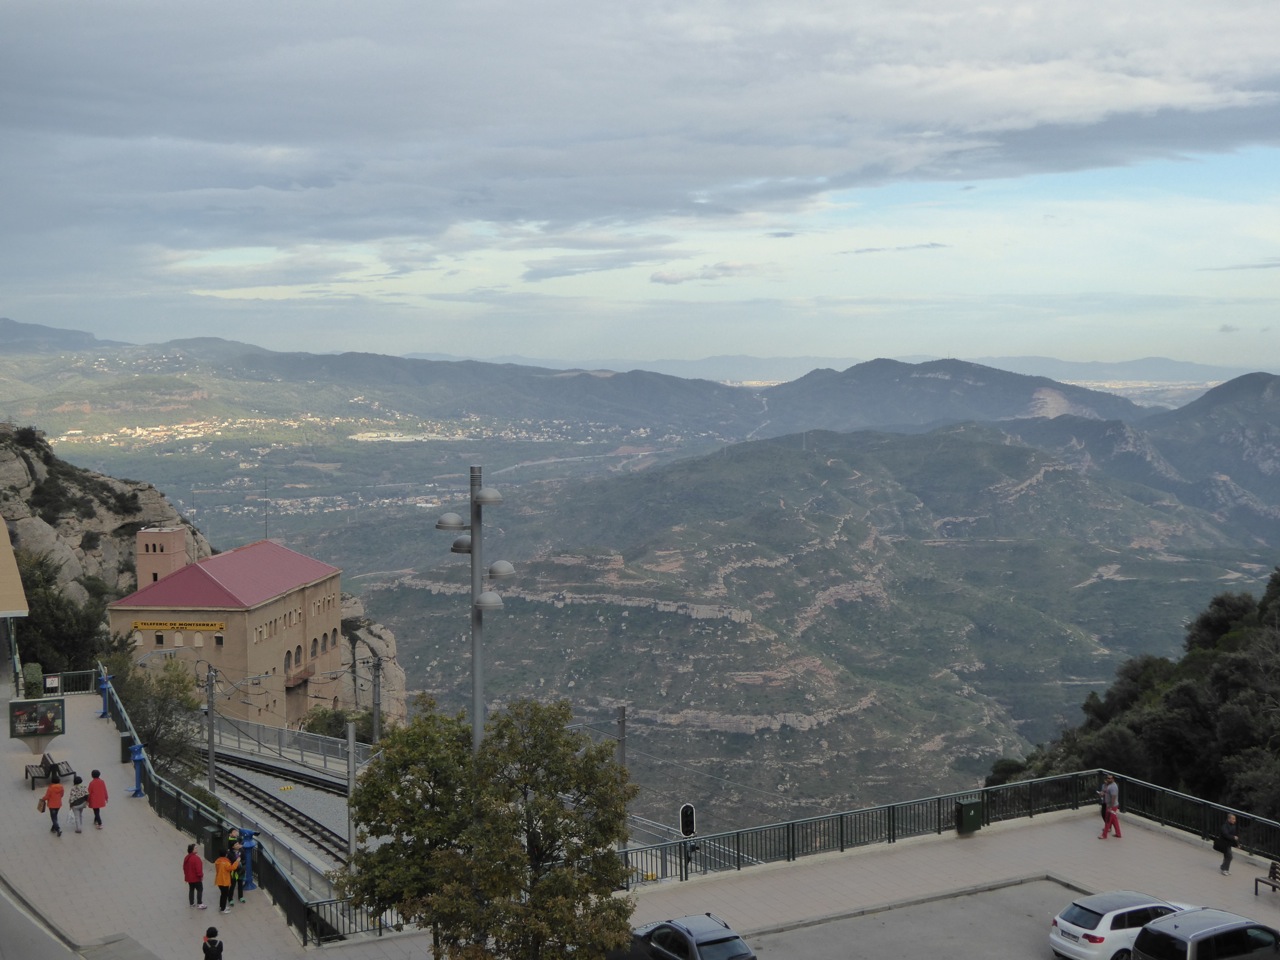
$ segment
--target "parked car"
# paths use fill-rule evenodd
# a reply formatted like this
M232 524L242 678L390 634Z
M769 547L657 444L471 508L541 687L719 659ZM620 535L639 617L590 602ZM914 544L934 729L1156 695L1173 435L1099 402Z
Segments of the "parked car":
M1134 942L1143 926L1151 921L1187 908L1140 892L1119 890L1081 897L1072 902L1053 919L1049 935L1049 945L1055 956L1072 960L1129 960Z
M1239 915L1216 909L1198 908L1163 917L1146 925L1136 938L1133 949L1133 960L1231 960L1244 957L1275 957L1280 949L1280 934L1272 927Z
M629 951L610 954L610 960L706 960L755 960L755 954L740 936L722 919L708 913L645 924L633 930L631 947Z

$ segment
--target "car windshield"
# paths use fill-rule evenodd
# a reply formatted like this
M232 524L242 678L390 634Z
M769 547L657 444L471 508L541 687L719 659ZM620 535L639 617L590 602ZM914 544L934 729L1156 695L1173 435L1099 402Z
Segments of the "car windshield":
M1075 926L1088 930L1097 929L1103 915L1084 907L1077 903L1073 903L1059 916L1065 921Z
M749 957L754 956L745 942L739 937L735 936L721 940L701 943L697 947L702 960L733 960L737 958Z
M1187 945L1185 941L1167 934L1149 929L1143 929L1135 942L1135 950L1155 960L1185 960L1187 951Z

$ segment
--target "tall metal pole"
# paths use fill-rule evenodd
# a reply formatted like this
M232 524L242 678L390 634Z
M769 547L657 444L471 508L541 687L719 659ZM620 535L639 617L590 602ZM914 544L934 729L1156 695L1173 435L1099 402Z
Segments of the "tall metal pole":
M216 793L215 725L215 699L217 670L212 665L208 665L206 674L207 716L207 765L208 789L210 793Z
M372 719L372 741L375 745L380 741L381 727L381 665L382 659L380 655L375 655L373 662L373 696Z
M472 718L473 752L478 754L482 740L486 710L483 691L483 616L478 601L483 589L482 578L482 510L478 495L482 487L482 466L472 464L470 468L471 584L471 597L472 695Z
M348 720L346 727L347 751L347 761L348 831L348 852L350 858L355 856L357 845L357 832L350 802L354 794L357 773L355 723Z

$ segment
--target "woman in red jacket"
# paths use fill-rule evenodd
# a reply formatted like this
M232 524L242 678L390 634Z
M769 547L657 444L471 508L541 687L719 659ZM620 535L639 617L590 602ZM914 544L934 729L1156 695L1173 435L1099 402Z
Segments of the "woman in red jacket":
M51 826L50 831L60 837L62 833L58 819L63 799L64 789L56 772L50 775L50 782L42 798L51 817Z
M196 844L188 844L187 854L183 861L183 868L184 878L188 885L189 893L189 905L202 910L207 908L203 901L203 859L195 852Z
M88 805L93 812L94 818L95 828L102 829L101 808L105 806L108 800L107 789L105 783L101 778L99 770L94 769L91 774L91 779L88 786Z

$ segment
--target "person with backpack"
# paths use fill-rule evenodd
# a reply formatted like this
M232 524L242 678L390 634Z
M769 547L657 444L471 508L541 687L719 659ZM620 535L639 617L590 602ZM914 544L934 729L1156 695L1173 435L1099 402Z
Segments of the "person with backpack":
M218 939L218 928L210 926L207 930L202 943L204 960L223 960L223 941Z

